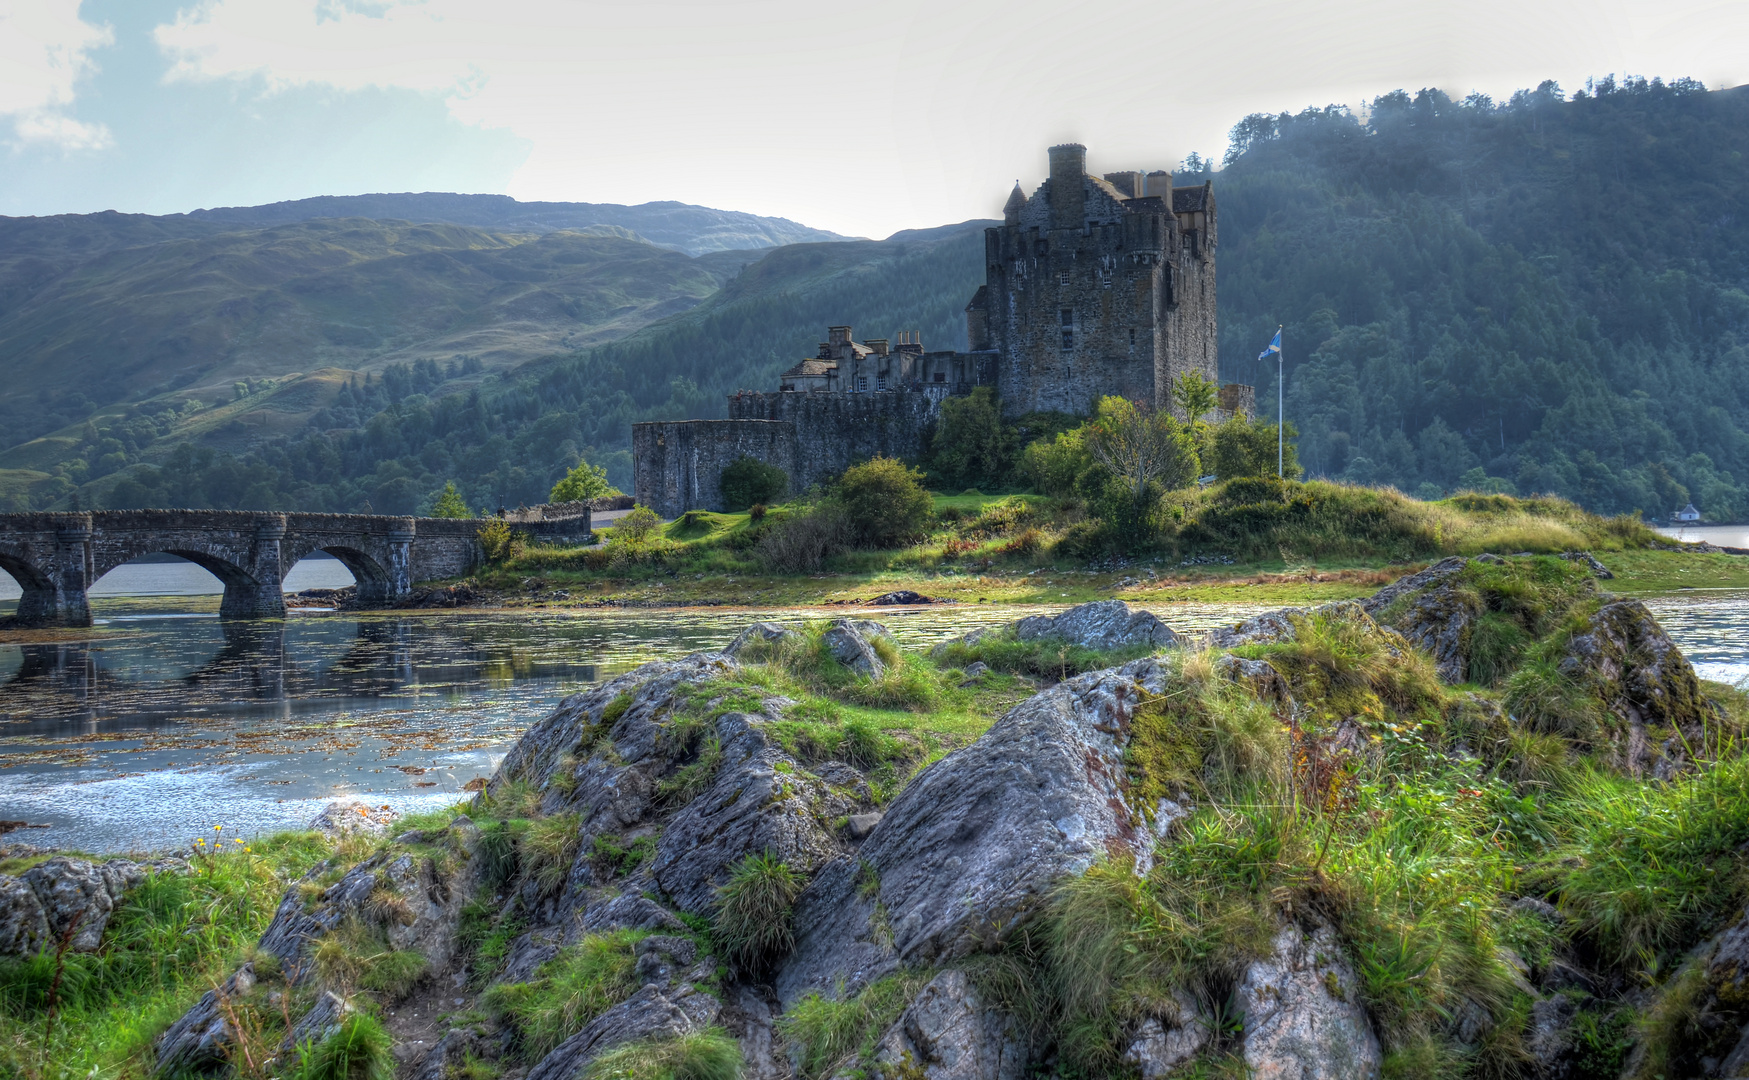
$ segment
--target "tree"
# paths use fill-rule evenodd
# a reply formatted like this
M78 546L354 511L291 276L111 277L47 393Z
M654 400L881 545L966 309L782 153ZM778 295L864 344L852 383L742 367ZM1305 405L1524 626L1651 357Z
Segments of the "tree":
M923 475L919 470L908 468L896 459L877 456L869 461L847 469L835 487L833 497L847 512L858 543L877 548L895 547L911 542L924 533L933 516L933 504L930 494L922 485Z
M1277 426L1236 416L1214 429L1212 460L1208 464L1221 480L1241 477L1275 476L1277 467ZM1303 471L1298 461L1295 442L1298 432L1291 423L1286 426L1286 440L1283 447L1284 476L1288 479L1297 479Z
M605 468L590 465L585 459L579 458L578 463L550 490L549 501L554 503L586 500L599 497L623 494L608 483Z
M1188 484L1197 476L1198 464L1192 436L1188 428L1167 413L1118 397L1101 398L1095 418L1088 424L1083 443L1093 458L1125 483L1138 507L1146 500L1150 482L1171 490Z
M1186 420L1194 423L1214 408L1218 400L1218 386L1197 372L1189 372L1177 379L1172 389L1172 397L1185 416Z
M456 487L454 481L448 481L443 489L432 502L430 513L431 517L458 519L471 518L475 515L469 508Z
M927 464L931 477L950 490L974 486L999 487L1007 483L1013 468L1015 430L1002 422L1000 402L992 388L980 385L967 396L946 398L941 405L941 416L931 442Z
M773 502L788 491L789 478L785 470L744 454L724 469L719 479L719 488L726 510L733 512L747 509L751 506Z

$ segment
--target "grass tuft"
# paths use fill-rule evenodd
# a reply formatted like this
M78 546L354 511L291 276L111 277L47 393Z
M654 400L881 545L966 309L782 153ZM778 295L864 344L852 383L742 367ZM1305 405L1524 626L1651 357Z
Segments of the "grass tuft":
M805 885L805 879L770 852L746 856L731 868L728 880L718 891L719 905L712 928L712 939L728 959L749 970L759 970L788 952L794 943L790 922L793 904Z

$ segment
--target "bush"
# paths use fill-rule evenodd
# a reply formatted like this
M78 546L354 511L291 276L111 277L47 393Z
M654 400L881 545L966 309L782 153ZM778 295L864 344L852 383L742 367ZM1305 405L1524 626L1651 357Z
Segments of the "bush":
M661 525L661 518L650 508L641 505L637 505L613 525L613 538L629 545L641 545L651 540Z
M917 470L908 468L896 459L877 456L870 461L848 468L835 486L834 500L845 508L855 540L859 545L880 548L891 548L914 542L924 534L933 517L931 494L922 486L923 474Z
M1206 469L1224 480L1242 477L1273 477L1277 475L1278 451L1276 425L1236 416L1213 428L1211 459L1204 463ZM1282 458L1284 475L1288 479L1297 479L1303 471L1297 460L1297 431L1291 423L1286 426Z
M789 490L789 478L783 469L744 454L726 467L719 477L719 489L726 511L738 512L751 506L775 501Z
M512 531L509 524L502 519L492 518L480 527L477 534L483 553L488 563L501 563L519 556L525 547L525 537Z
M991 387L976 387L970 395L946 398L941 405L941 415L929 447L927 463L931 480L946 491L980 484L998 488L1007 484L1012 471L1016 432L1002 423L1000 401Z
M769 571L786 574L811 573L820 570L826 560L847 550L852 537L850 522L844 507L827 501L799 513L794 513L767 527L755 546L755 556Z
M731 868L728 882L718 890L719 906L713 927L713 940L729 960L749 970L758 971L788 952L794 942L790 921L793 904L805 885L805 879L769 852L747 856Z

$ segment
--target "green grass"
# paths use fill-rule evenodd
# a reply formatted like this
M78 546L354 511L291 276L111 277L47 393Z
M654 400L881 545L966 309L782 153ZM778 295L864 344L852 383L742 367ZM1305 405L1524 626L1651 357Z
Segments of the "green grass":
M626 930L602 935L589 935L540 966L528 982L492 985L480 996L481 1007L510 1029L515 1039L515 1051L519 1059L532 1064L607 1009L630 997L636 990L634 945L650 932Z
M718 889L718 905L712 926L712 943L731 961L750 971L758 971L786 954L795 944L790 922L793 905L805 885L806 878L767 851L746 856L731 867L728 881Z
M738 1080L741 1074L742 1058L739 1043L720 1028L711 1028L706 1031L677 1037L641 1040L612 1048L593 1061L583 1075L584 1080Z
M804 995L778 1020L778 1028L786 1043L795 1048L802 1076L810 1080L823 1080L870 1059L876 1043L928 980L927 973L906 971L872 982L853 997L830 997L814 992Z
M1043 638L1024 641L1017 638L1011 626L988 631L977 643L968 645L958 640L951 641L941 650L940 662L960 669L979 661L996 670L1040 676L1061 680L1083 672L1114 666L1149 654L1155 650L1148 645L1116 650L1095 650L1054 639Z
M318 1044L305 1043L296 1049L296 1063L287 1075L287 1080L392 1080L396 1072L392 1038L375 1017L362 1013L356 1013L347 1017L333 1033Z

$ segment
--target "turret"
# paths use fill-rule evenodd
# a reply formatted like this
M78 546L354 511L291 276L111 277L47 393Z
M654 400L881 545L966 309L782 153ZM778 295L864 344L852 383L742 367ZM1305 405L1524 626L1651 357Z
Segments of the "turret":
M1051 211L1051 229L1056 230L1079 230L1084 222L1086 149L1082 144L1070 143L1051 147L1049 151L1050 175L1049 199Z
M1004 223L1011 226L1018 225L1021 211L1025 205L1026 199L1019 182L1017 181L1004 207Z

